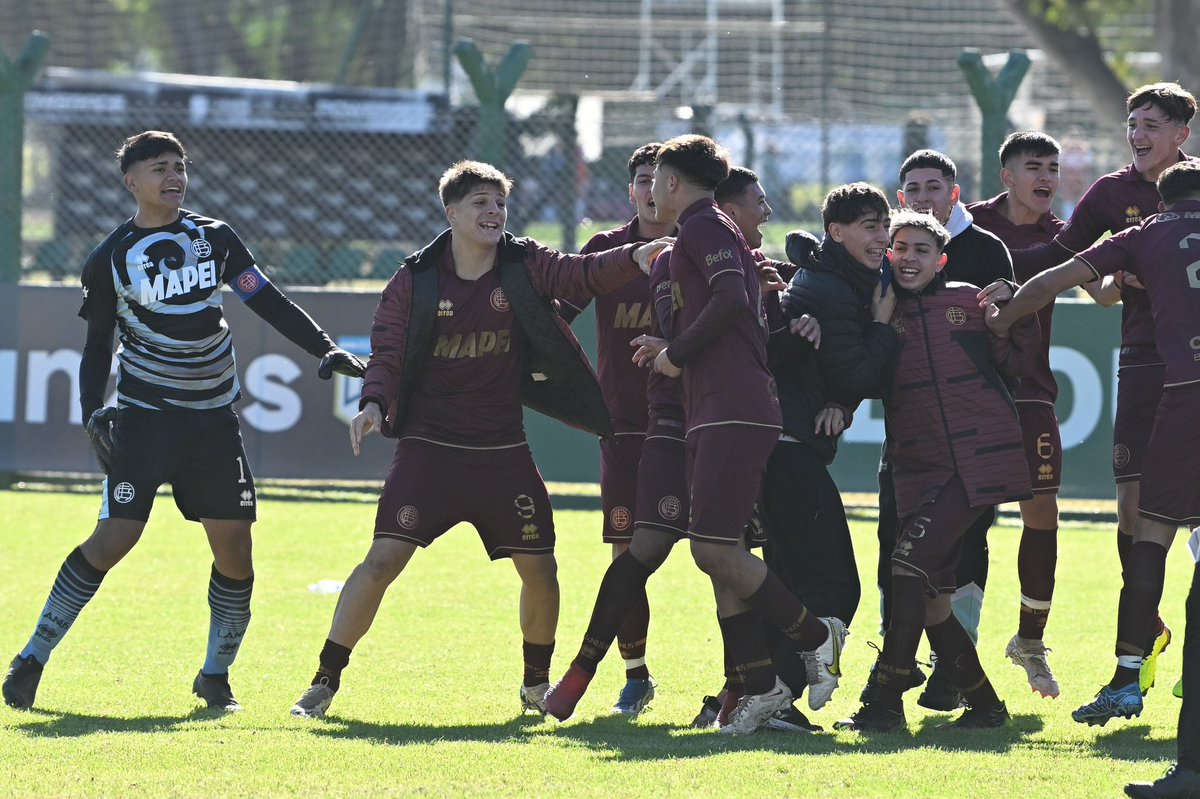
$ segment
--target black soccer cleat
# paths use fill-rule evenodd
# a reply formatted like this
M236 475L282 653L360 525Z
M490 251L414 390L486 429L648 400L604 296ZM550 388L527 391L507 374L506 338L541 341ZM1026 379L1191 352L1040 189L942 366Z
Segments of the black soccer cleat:
M1151 783L1129 783L1124 788L1126 795L1135 799L1194 799L1200 796L1200 776L1197 772L1179 765L1173 765L1164 776Z
M848 719L835 722L833 726L835 730L843 730L856 731L863 733L888 733L905 730L908 726L902 706L898 709L887 708L876 702L865 704Z
M864 705L868 704L876 699L878 688L878 679L877 674L878 660L870 670L867 682L861 692L859 702ZM926 675L919 666L914 665L910 674L909 682L904 690L907 691L920 686L926 682Z
M209 709L233 712L243 709L234 697L228 681L228 675L206 675L201 671L197 675L193 683L192 691L206 703Z
M32 708L44 666L32 655L22 658L19 654L12 662L3 683L2 691L5 703L11 707L22 710L28 710Z
M924 690L917 700L918 705L934 711L950 712L966 705L963 695L946 674L946 667L940 667L935 660L934 666Z
M1011 717L1004 703L1000 701L999 705L990 708L974 707L969 707L955 721L939 726L949 729L986 729L1003 727L1010 721Z

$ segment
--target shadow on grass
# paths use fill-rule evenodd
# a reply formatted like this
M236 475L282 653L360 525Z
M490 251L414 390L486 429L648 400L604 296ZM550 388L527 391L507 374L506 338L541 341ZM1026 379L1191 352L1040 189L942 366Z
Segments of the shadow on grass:
M1132 761L1151 760L1175 760L1178 751L1174 737L1167 739L1149 737L1154 729L1150 724L1127 725L1098 735L1093 746L1098 754L1111 759Z
M27 736L53 738L80 737L97 733L158 732L172 732L185 725L200 721L221 719L228 714L223 711L199 707L189 713L175 716L148 716L116 717L100 715L87 715L35 709L23 713L20 721L13 726L14 731Z
M1033 715L1020 715L1005 729L970 731L936 729L928 720L916 731L870 736L823 733L812 734L761 730L752 736L725 736L713 731L655 722L645 716L636 723L616 715L558 725L534 717L522 717L501 724L432 726L373 723L330 716L310 728L312 734L337 739L369 740L390 745L424 744L442 742L545 742L550 738L596 751L599 756L618 761L651 761L686 758L699 758L721 753L762 750L795 754L888 753L928 747L1001 754L1023 745L1026 736L1042 730L1042 719Z

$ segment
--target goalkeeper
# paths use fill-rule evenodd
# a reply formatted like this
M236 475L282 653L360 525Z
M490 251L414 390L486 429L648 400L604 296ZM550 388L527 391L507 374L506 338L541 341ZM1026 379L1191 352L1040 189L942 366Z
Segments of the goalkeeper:
M6 704L21 709L32 708L43 668L105 576L139 541L159 486L171 482L177 506L187 519L202 523L214 556L207 596L211 613L206 657L193 683L193 690L210 709L239 710L227 678L249 621L252 585L251 526L256 516L255 486L232 405L241 397L230 331L222 315L220 285L225 282L248 307L320 362L319 375L362 376L364 367L355 356L336 347L320 327L269 282L244 244L227 224L183 209L188 179L186 150L172 133L147 131L126 139L117 154L124 185L137 201L137 213L111 233L89 256L82 272L83 304L79 314L87 321L87 337L80 372L80 401L88 432L106 476L98 523L90 537L66 557L29 641L13 661L2 688ZM102 408L118 328L117 408Z

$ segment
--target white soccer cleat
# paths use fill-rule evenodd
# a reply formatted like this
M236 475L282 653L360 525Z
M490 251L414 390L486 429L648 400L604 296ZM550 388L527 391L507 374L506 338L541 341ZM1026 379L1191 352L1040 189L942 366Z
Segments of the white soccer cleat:
M793 697L788 687L777 676L774 688L766 693L743 696L730 714L728 723L719 729L719 734L748 735L767 724L776 712L791 705Z
M290 712L292 716L311 718L324 718L327 711L331 704L336 692L328 686L327 680L323 680L317 684L310 685L293 706Z
M1007 645L1005 654L1016 665L1023 667L1032 690L1044 697L1056 698L1060 692L1060 687L1051 670L1046 656L1050 649L1045 646L1043 641L1036 639L1024 639L1015 634Z
M844 623L836 617L826 617L819 620L829 629L829 636L816 650L801 652L806 667L808 686L808 703L811 710L818 710L826 704L838 686L841 674L840 657L847 633Z
M545 704L545 697L550 688L550 682L530 686L522 685L520 691L520 698L522 706L522 713L545 715L546 711Z

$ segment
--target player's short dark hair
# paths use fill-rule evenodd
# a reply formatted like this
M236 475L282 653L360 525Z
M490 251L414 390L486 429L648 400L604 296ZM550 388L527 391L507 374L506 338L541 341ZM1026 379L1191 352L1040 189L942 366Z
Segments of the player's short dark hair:
M439 195L444 208L463 199L481 184L498 186L506 197L512 191L512 182L502 171L491 165L483 162L463 160L454 164L443 173L438 185Z
M899 181L901 186L905 184L906 175L911 171L917 169L934 168L940 170L943 176L952 182L956 179L957 169L955 164L947 155L932 149L922 149L913 153L905 159L899 171Z
M1001 166L1006 166L1010 159L1022 156L1036 158L1042 158L1056 156L1061 153L1061 146L1057 140L1045 133L1033 131L1020 131L1009 134L1003 141L999 149L999 158Z
M652 142L641 146L634 151L628 161L628 169L630 182L632 183L635 177L638 168L647 165L654 166L656 161L659 150L662 146L662 142Z
M748 187L760 181L757 174L748 168L736 166L731 168L728 176L715 188L715 200L719 204L735 200L743 194Z
M126 138L115 154L123 175L136 163L156 157L166 152L173 152L186 161L186 150L180 141L173 133L155 130L148 130Z
M1162 201L1167 206L1171 206L1178 202L1190 199L1200 199L1200 161L1185 160L1171 165L1160 174L1157 184Z
M943 251L951 239L951 235L947 229L930 214L917 212L910 209L901 209L890 219L889 228L889 239L893 240L897 232L904 228L917 228L928 232L932 237L937 245L939 252Z
M668 167L678 172L686 179L703 190L714 191L719 184L728 177L730 169L728 152L711 138L695 134L687 134L670 139L661 146L656 158L656 164Z
M850 224L867 215L877 215L886 220L892 211L883 190L864 182L856 182L834 188L824 199L821 210L823 225L826 233L831 223Z
M1131 112L1148 104L1152 104L1161 109L1168 119L1187 125L1196 113L1197 107L1196 97L1175 82L1161 82L1144 85L1133 90L1127 100L1127 111Z

